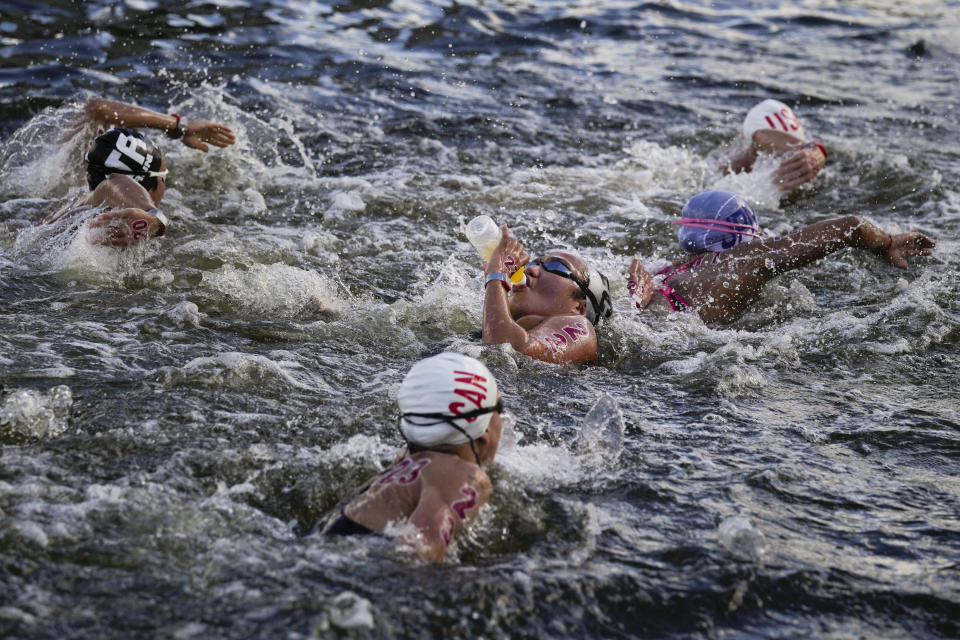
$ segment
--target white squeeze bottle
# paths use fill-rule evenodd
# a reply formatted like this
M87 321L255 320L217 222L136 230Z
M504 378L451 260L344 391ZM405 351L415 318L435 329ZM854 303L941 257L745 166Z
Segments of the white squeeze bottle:
M474 218L466 225L465 232L468 239L478 252L485 263L500 242L500 229L489 215L481 215ZM510 279L513 284L524 282L524 267L520 267L517 271L510 275Z

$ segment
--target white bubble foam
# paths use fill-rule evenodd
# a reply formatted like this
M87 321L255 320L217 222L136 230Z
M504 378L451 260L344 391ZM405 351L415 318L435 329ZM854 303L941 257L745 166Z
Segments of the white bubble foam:
M262 313L280 317L289 317L305 311L341 311L347 306L335 293L335 287L328 278L315 272L279 263L268 265L254 264L243 270L227 263L218 270L204 273L198 291L214 297L224 302L232 309L245 313Z
M68 420L72 403L72 394L70 388L64 385L58 385L44 394L32 389L23 389L15 390L3 399L3 403L0 407L0 430L14 433L22 436L44 438L57 436L68 428Z

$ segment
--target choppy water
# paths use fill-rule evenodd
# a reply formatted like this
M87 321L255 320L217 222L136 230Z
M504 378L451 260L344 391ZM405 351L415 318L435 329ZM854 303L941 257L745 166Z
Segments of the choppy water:
M960 3L953 1L499 2L163 2L7 2L0 9L0 423L0 635L11 637L706 637L926 638L960 636L960 393L960 287L956 239L960 225ZM768 231L782 233L827 217L860 213L893 230L919 229L938 238L936 255L901 273L865 255L844 251L768 286L763 304L730 327L710 327L682 314L661 320L622 312L600 332L601 361L579 369L547 365L465 337L480 324L480 262L458 230L480 212L509 223L533 251L572 245L610 274L621 295L631 254L651 259L675 251L673 219L688 196L714 186L748 194ZM511 431L495 465L493 505L447 566L411 566L377 540L324 540L302 535L314 520L391 459L399 444L392 402L402 374L419 358L444 348L479 356L496 373L509 408ZM124 256L42 235L29 224L80 188L79 143L55 144L74 107L94 93L226 122L240 137L236 147L206 155L168 143L170 234L162 242ZM712 168L750 106L766 96L787 101L832 154L818 181L778 202L762 171L723 179Z

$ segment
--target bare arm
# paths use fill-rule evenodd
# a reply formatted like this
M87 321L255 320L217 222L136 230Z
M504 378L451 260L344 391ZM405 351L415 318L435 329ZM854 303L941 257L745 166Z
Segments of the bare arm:
M757 296L766 282L785 272L805 266L827 255L847 247L870 251L898 268L907 268L907 258L922 255L930 255L936 242L922 233L912 232L891 235L869 222L856 216L848 216L811 225L785 237L762 239L738 245L720 254L718 261L708 261L670 277L670 285L695 307L701 318L706 322L727 321L740 314ZM732 281L737 286L728 286Z
M116 101L96 97L88 100L84 108L84 115L87 120L106 126L117 126L133 128L148 128L168 132L175 131L178 125L178 120L170 115L163 114L140 107ZM204 120L186 120L186 127L182 142L189 147L207 152L209 148L208 143L221 148L234 144L236 140L235 136L229 128L221 124Z
M131 207L148 210L156 206L148 193L143 186L127 175L121 174L110 174L87 196L87 203L96 206L104 205L124 208Z
M899 234L890 234L866 220L853 215L810 225L784 238L779 238L769 242L767 258L772 258L773 262L767 261L768 266L772 264L775 275L791 269L803 266L846 246L874 252L889 263L900 268L908 268L907 258L923 255L930 255L936 244L934 240L919 232L911 232ZM769 241L762 241L760 245L767 246ZM755 243L748 243L746 248Z
M467 480L453 481L449 478L438 478L439 482L433 482L423 488L418 505L407 521L415 526L417 532L411 537L405 537L400 541L415 548L420 556L427 561L438 562L445 559L448 547L453 542L455 535L461 532L477 514L480 508L487 503L492 492L492 488L488 475L480 469L474 466L475 473Z

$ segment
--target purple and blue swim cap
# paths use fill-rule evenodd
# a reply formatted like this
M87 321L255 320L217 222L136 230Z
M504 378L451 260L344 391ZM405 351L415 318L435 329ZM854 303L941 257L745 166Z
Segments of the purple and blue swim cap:
M760 236L760 231L756 215L744 198L734 193L721 190L714 190L698 194L689 199L682 209L682 218L673 222L682 226L678 230L678 241L684 250L691 253L698 253L708 251L723 251L731 248L740 243Z

